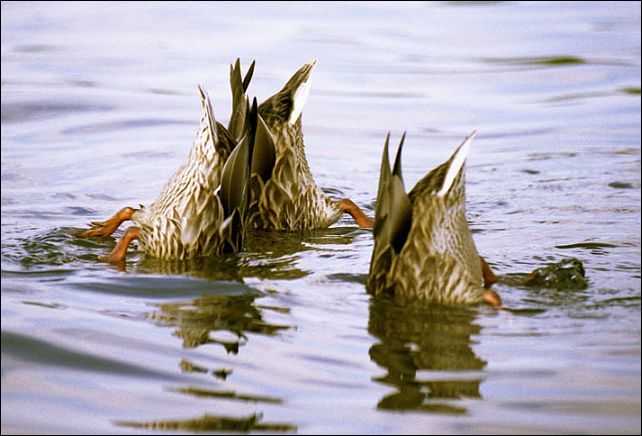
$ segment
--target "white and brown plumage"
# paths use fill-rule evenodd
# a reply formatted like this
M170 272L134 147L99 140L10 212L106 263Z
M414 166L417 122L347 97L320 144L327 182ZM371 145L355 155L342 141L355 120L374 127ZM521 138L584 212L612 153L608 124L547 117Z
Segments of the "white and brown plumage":
M104 258L112 262L121 261L125 256L127 246L132 239L140 239L139 248L147 254L161 259L183 259L199 256L209 256L240 249L243 238L243 224L249 191L247 187L249 179L257 116L256 100L238 130L244 132L240 140L235 140L223 125L215 121L209 99L203 89L199 87L201 102L204 110L197 135L186 162L169 179L152 205L138 209L124 208L105 222L94 222L92 228L82 233L82 236L100 236L112 234L124 220L130 219L137 225L127 229L110 255ZM243 109L249 110L247 103Z
M326 227L337 221L343 212L350 213L361 227L372 227L373 222L349 199L334 200L326 196L316 185L306 160L301 125L301 113L309 91L308 81L316 62L305 65L288 81L281 91L256 108L256 100L252 112L245 94L254 70L254 61L243 79L238 58L229 73L232 92L232 113L228 129L214 120L210 102L204 91L200 88L204 112L197 137L187 161L168 181L155 202L151 206L138 209L126 207L104 222L94 222L92 228L81 233L82 237L111 235L123 221L132 219L136 225L126 230L107 260L117 262L125 257L128 244L134 239L140 239L140 248L151 256L166 259L183 259L196 256L206 256L240 249L245 222L254 227L281 230L300 230ZM250 162L250 169L245 168L245 161ZM237 202L225 200L234 197ZM232 165L228 160L236 160Z
M433 170L416 184L410 193L406 194L402 178L400 157L405 135L401 140L392 171L389 164L388 155L389 134L384 147L375 217L375 241L367 284L368 291L376 295L392 295L403 301L422 300L448 304L471 304L485 301L494 305L501 304L497 294L485 288L494 282L494 275L483 259L479 256L466 221L465 204L464 165L474 133L458 147L448 161Z
M329 197L316 185L306 158L302 127L302 111L310 90L310 78L317 61L312 61L299 69L284 86L280 91L260 104L258 110L260 115L257 128L257 142L254 150L251 185L252 189L252 197L249 215L250 225L256 228L283 230L303 230L327 227L336 222L344 212L351 214L361 227L372 227L372 221L349 199L336 200Z

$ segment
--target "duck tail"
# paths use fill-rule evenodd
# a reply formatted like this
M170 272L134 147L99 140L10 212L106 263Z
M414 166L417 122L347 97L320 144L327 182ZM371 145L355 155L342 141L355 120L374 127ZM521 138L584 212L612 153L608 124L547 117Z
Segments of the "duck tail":
M470 150L470 145L476 134L476 130L469 134L453 153L446 164L448 167L443 183L440 189L437 193L438 196L443 197L451 190L463 167Z
M255 61L252 62L243 79L241 72L240 58L237 58L236 62L230 66L230 83L232 94L232 112L228 126L228 130L235 139L240 139L244 132L245 118L248 108L248 103L246 93L254 71L255 65Z
M198 88L204 113L203 116L204 122L214 145L217 141L216 122L213 112L211 102L208 95L206 91L202 85L198 84Z
M206 91L202 85L198 84L198 88L202 106L203 108L203 112L197 140L203 142L202 146L203 150L206 148L206 143L212 142L209 146L215 147L219 140L217 129L217 122L216 122L209 97Z
M252 173L260 176L263 182L267 182L271 178L276 159L276 153L274 141L270 130L261 116L257 114L257 121L254 148L253 147L252 166Z
M224 163L227 158L236 144L228 130L220 122L216 121L209 96L207 92L203 86L199 84L198 89L203 109L203 113L197 139L201 144L197 148L198 152L208 156L210 152L208 148L213 147Z
M248 122L244 124L245 131L241 139L230 155L223 169L220 189L218 193L224 211L224 220L220 230L221 236L224 241L224 252L235 252L241 250L244 234L244 222L250 194L249 183L252 165L252 159L257 128L257 120L258 114L256 97L252 104L246 103L246 118Z
M388 285L385 278L392 264L393 259L401 250L407 239L412 220L412 206L409 197L405 192L401 170L401 154L406 134L402 136L398 149L392 171L389 162L389 145L390 133L387 134L382 159L378 192L375 210L374 244L367 287L370 292L376 295L387 292Z
M302 66L288 81L279 92L269 98L260 105L259 111L269 125L271 119L275 118L293 125L299 120L304 107L310 92L310 79L317 62L316 60L312 60L311 62Z
M302 112L310 92L310 79L317 62L315 58L309 63L301 67L285 85L282 91L289 93L292 97L292 106L288 121L290 124L294 124L298 119Z

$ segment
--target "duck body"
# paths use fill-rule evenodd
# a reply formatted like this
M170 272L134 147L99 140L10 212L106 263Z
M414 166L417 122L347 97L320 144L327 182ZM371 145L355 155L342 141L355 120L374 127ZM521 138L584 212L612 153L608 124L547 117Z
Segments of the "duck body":
M251 225L256 228L280 230L304 230L328 227L340 219L343 213L338 201L326 196L320 188L316 185L306 159L301 128L302 121L300 116L294 125L269 119L270 125L269 131L274 139L275 155L274 165L269 178L265 182L257 177L253 177L253 207L250 213L254 212Z
M133 214L132 222L140 228L139 249L152 256L165 259L182 259L198 256L207 256L220 254L223 245L219 229L224 219L222 205L216 191L220 186L223 167L235 145L234 141L224 127L213 119L209 102L202 91L201 95L204 111L197 136L189 155L188 161L176 170L163 187L157 199L148 207L143 207Z
M251 204L249 214L250 226L255 228L281 230L304 230L328 227L337 221L344 212L339 201L329 198L316 184L306 158L302 127L302 110L309 91L309 79L317 62L313 61L299 69L278 93L269 98L257 108L260 116L253 165ZM259 141L260 131L266 132L264 141Z
M471 304L483 302L488 291L484 287L483 263L478 253L466 220L464 173L464 164L473 135L472 133L457 149L448 161L433 170L417 183L409 194L405 193L401 172L400 155L403 143L402 139L392 173L388 161L388 138L384 150L375 219L375 242L367 285L369 292L376 295L392 295L397 299L406 301L423 300L446 304Z
M168 260L181 260L195 257L216 255L226 252L235 252L241 249L244 232L244 221L249 198L248 188L252 153L258 113L256 99L250 110L249 103L244 106L247 113L240 128L244 132L239 140L234 139L224 126L215 121L209 99L203 89L199 87L202 105L204 110L197 135L186 162L167 181L156 200L148 207L142 206L138 209L126 207L104 222L94 222L92 228L82 233L86 237L111 235L123 221L131 219L135 225L125 231L110 255L100 258L115 263L125 259L128 244L134 239L139 239L139 249L152 257Z
M239 251L242 247L243 235L246 227L279 230L302 230L328 227L339 219L344 212L351 214L361 227L372 227L373 221L350 199L335 200L328 197L316 185L306 159L303 138L301 115L309 90L309 77L317 61L301 67L281 90L258 106L255 98L251 106L245 94L254 71L254 61L243 78L238 58L229 70L232 93L232 112L228 128L215 121L209 99L199 86L204 113L187 162L178 169L165 185L156 200L148 207L136 209L127 206L105 221L91 223L93 227L80 233L82 237L110 236L123 221L131 220L136 224L125 231L110 254L100 258L113 263L124 261L128 245L134 239L139 239L139 249L156 258L175 260Z

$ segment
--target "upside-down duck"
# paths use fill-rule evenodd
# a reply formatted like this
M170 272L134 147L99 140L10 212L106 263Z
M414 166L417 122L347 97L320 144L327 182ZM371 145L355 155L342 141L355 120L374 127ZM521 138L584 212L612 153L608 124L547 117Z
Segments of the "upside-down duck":
M431 171L406 195L401 169L401 155L405 134L402 136L392 170L389 165L388 150L390 134L385 140L375 213L374 246L367 284L368 291L375 295L390 295L402 301L422 300L446 304L471 304L484 302L496 306L502 305L499 296L488 288L497 280L491 269L478 253L466 220L464 174L464 166L475 131L468 136L447 161Z
M304 65L293 75L279 92L273 95L260 104L258 110L260 116L257 128L257 146L254 151L251 181L252 197L249 213L249 226L257 228L280 230L304 230L328 227L340 219L343 213L349 213L360 227L373 228L373 221L350 199L333 199L328 196L316 185L306 158L302 126L302 111L310 91L310 77L316 65L316 59L309 63ZM237 82L232 84L232 88L237 89L244 85L237 74Z
M139 239L139 249L149 255L163 259L184 259L240 251L243 241L245 215L249 200L249 181L258 113L256 99L250 109L248 101L243 104L246 115L235 131L241 138L237 139L221 124L215 120L209 99L203 88L199 86L201 101L204 111L197 135L186 162L170 177L157 198L150 206L136 209L129 207L124 208L105 221L92 223L92 227L80 234L85 237L111 235L123 221L132 220L135 225L127 228L110 254L101 258L113 262L121 261L125 258L128 245L134 239ZM251 67L246 78L247 83L252 73Z

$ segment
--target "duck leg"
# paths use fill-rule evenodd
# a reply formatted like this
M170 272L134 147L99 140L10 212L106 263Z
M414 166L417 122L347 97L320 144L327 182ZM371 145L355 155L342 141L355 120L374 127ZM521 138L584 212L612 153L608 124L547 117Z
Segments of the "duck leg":
M480 260L484 282L484 288L489 288L498 281L498 277L494 273L483 257L480 256Z
M482 269L482 273L484 281L484 288L487 288L484 292L484 302L492 306L497 307L501 306L501 299L497 293L489 288L498 281L498 277L494 273L483 257L479 256L480 260Z
M123 234L110 254L105 256L100 256L99 259L107 261L111 263L117 263L125 260L126 255L128 246L131 241L139 238L139 234L140 230L139 227L132 226L127 228Z
M92 228L78 234L82 237L109 236L115 231L116 231L120 224L124 221L132 219L133 215L137 210L130 207L125 207L111 217L104 221L95 221L91 222Z
M359 227L364 228L373 229L374 225L374 220L366 215L361 208L357 205L350 199L345 198L340 200L339 205L343 212L351 215L355 220Z

